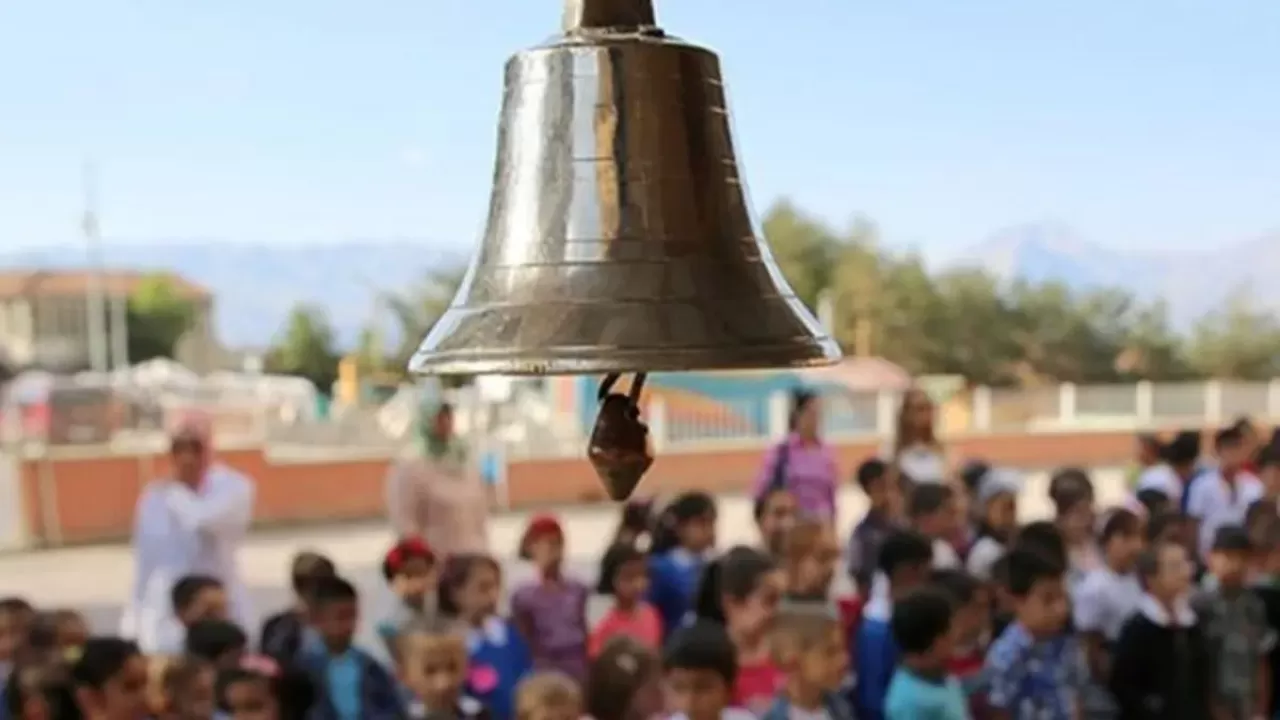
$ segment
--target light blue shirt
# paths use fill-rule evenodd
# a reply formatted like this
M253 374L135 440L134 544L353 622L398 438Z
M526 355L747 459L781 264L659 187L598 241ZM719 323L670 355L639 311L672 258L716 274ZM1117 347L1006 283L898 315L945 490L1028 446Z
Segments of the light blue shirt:
M358 654L350 650L339 656L330 658L326 667L326 687L330 702L340 718L344 720L360 720L361 712L361 683L362 667Z
M885 716L887 720L970 720L964 693L959 682L955 677L949 676L942 682L926 679L900 666L890 684L885 704Z

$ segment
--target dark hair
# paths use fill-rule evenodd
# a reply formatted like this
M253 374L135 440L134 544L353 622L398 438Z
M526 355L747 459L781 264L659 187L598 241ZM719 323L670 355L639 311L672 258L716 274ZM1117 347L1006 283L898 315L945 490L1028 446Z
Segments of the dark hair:
M939 511L954 498L954 491L950 486L940 483L924 483L916 486L910 496L908 507L909 518L916 519Z
M1235 447L1240 445L1245 441L1244 433L1236 426L1230 426L1221 429L1216 432L1214 438L1214 448L1219 451L1228 447Z
M34 613L35 609L33 605L24 598L17 596L7 596L0 599L0 613Z
M926 587L914 591L894 604L891 622L891 627L894 639L902 653L908 655L926 652L942 637L949 632L955 607L947 593L937 588Z
M1104 548L1112 538L1119 536L1133 536L1140 535L1142 528L1142 521L1136 514L1126 509L1119 508L1111 511L1104 523L1099 538L1099 542Z
M256 669L244 667L236 667L222 670L218 674L216 684L216 694L218 709L224 713L230 713L229 693L232 687L241 683L262 683L278 704L281 720L303 720L315 699L315 689L312 683L301 671L282 667L278 675L273 676Z
M1280 519L1280 510L1274 500L1263 498L1253 502L1248 506L1244 518L1243 525L1246 530L1252 532L1253 528L1263 524L1267 524Z
M1158 435L1147 432L1137 434L1137 442L1144 447L1153 450L1158 457L1163 453L1163 445Z
M1135 496L1138 501L1145 509L1149 518L1170 509L1172 505L1172 501L1168 494L1161 490L1154 488L1145 488L1137 491Z
M1009 574L1009 556L1007 552L1000 555L992 564L990 572L992 583L1000 587L1008 588Z
M971 602L981 586L981 582L967 571L956 569L939 569L932 572L929 583L945 593L959 606L964 606Z
M613 595L615 591L615 584L617 576L623 567L630 563L637 562L646 563L646 556L636 546L626 543L614 543L605 553L602 559L597 589L597 593L604 595Z
M1169 528L1183 523L1187 520L1187 516L1176 510L1169 510L1164 512L1151 516L1147 525L1147 538L1149 542L1156 542Z
M1256 461L1259 469L1280 466L1280 448L1273 439L1272 443L1264 446L1259 450Z
M1084 502L1092 502L1095 497L1095 488L1089 475L1084 469L1076 467L1066 467L1056 470L1051 476L1048 493L1055 508L1056 514L1061 515Z
M798 423L799 416L812 404L820 398L819 392L802 388L796 388L791 391L790 398L790 408L788 418L788 429L794 431Z
M455 596L458 590L468 582L476 569L483 566L491 568L501 578L501 567L495 559L487 555L475 553L453 555L447 557L441 574L437 592L437 607L440 613L448 617L456 616L460 612Z
M1253 548L1250 537L1243 527L1236 525L1225 525L1216 530L1210 552L1227 553L1249 553Z
M715 500L708 494L700 491L690 491L680 495L663 508L657 519L656 526L652 539L651 552L658 555L667 552L679 546L679 528L686 523L701 518L715 515L716 510Z
M694 599L694 608L697 619L725 623L723 598L727 596L736 599L745 599L757 588L762 577L778 567L775 558L761 550L746 546L735 546L704 568Z
M1164 447L1164 460L1172 466L1184 466L1196 462L1200 456L1202 439L1200 430L1185 430L1177 433Z
M202 591L223 587L222 581L207 575L192 574L181 577L171 588L171 600L173 611L180 614L190 608Z
M46 656L21 659L15 664L4 684L3 713L6 718L22 718L25 706L30 699L37 696L43 699L53 720L67 720L80 717L76 705L73 685L65 665L51 660Z
M638 539L650 533L654 522L653 511L653 501L649 499L634 499L625 503L620 512L619 521L614 535L613 544L619 543L624 532L630 533Z
M201 620L194 623L188 628L185 643L185 650L190 655L212 663L217 661L229 652L244 649L248 644L248 638L245 632L235 623L223 620Z
M1016 547L1008 553L1008 591L1015 597L1025 597L1037 583L1047 580L1056 580L1062 578L1066 570L1065 566L1045 552L1026 547Z
M292 560L290 572L291 582L294 593L306 602L316 579L323 577L330 577L337 574L336 566L330 558L314 551L303 551L296 554Z
M99 690L109 681L121 672L128 661L135 657L141 657L141 653L136 643L117 637L102 636L88 638L78 658L71 670L72 680L75 686Z
M970 494L976 495L980 489L982 482L993 468L989 463L979 460L975 460L967 463L962 467L960 474L961 479L965 487Z
M753 499L753 518L758 524L761 520L772 499L777 495L784 493L791 493L790 489L784 484L770 484Z
M738 670L737 651L723 625L712 621L698 620L692 624L681 628L671 635L663 651L663 666L666 671L679 670L704 670L714 672L722 678L727 686L732 688L736 682Z
M647 648L631 637L620 635L612 638L605 643L599 654L590 665L584 689L584 713L595 720L627 720L638 690L657 675L659 670L658 658Z
M1028 524L1019 530L1014 541L1014 547L1030 548L1043 553L1065 567L1068 563L1068 555L1065 541L1059 529L1051 521L1037 521Z
M911 530L899 529L891 532L886 536L880 548L877 560L877 569L888 577L891 581L900 570L907 567L928 565L932 562L933 550L931 541L923 535Z
M858 467L856 473L857 482L864 492L869 492L871 485L877 482L884 480L888 474L888 465L883 461L877 458L869 458L861 463Z
M1154 542L1149 548L1140 555L1135 566L1135 570L1144 589L1149 587L1151 579L1159 574L1161 567L1161 556L1164 551L1173 547L1185 553L1185 549L1181 544L1168 540Z
M340 576L334 575L316 578L311 589L311 596L308 600L316 610L332 604L354 601L358 599L358 592L354 585Z

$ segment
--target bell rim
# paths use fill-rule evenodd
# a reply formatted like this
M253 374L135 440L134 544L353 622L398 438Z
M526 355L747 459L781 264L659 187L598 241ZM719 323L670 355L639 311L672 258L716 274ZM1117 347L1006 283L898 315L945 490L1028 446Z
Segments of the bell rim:
M558 356L543 350L544 358L531 360L524 356L516 363L518 352L509 350L485 352L465 351L421 352L410 360L407 370L412 375L425 376L474 375L546 376L561 375L597 375L611 373L636 373L795 369L836 365L844 356L837 343L827 335L801 343L785 343L740 348L736 357L719 358L718 353L705 349L628 351L606 348L594 352L567 348Z

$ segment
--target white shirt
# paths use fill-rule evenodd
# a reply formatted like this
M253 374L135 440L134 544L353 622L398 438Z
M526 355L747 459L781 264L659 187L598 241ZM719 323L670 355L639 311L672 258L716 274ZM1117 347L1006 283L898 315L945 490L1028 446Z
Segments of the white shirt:
M1143 597L1143 591L1135 573L1119 574L1106 565L1088 573L1077 588L1072 598L1074 620L1077 630L1084 632L1095 632L1100 634L1108 641L1114 641L1118 638L1123 625L1138 609Z
M756 715L744 709L736 708L726 708L721 711L720 716L721 720L756 720ZM668 720L688 720L687 714L681 713L675 713L670 716Z
M947 464L945 456L934 448L924 445L915 445L904 448L894 459L891 448L885 457L891 461L895 460L900 471L916 483L941 483L946 481L947 475Z
M1151 489L1157 490L1165 494L1175 507L1180 504L1183 487L1183 482L1174 470L1167 464L1159 464L1143 469L1137 480L1136 491Z
M932 543L932 549L933 553L932 564L935 569L953 569L961 567L960 559L953 546L947 541L940 539L935 539Z
M1260 480L1251 473L1241 471L1236 474L1233 490L1218 470L1207 470L1190 485L1186 505L1188 515L1198 520L1200 524L1199 547L1202 557L1207 556L1217 530L1226 525L1243 523L1249 505L1263 496L1265 490Z
M122 619L121 634L136 640L145 653L165 652L181 647L184 638L173 612L171 594L173 584L185 575L202 574L216 578L224 584L230 601L233 618L244 627L252 626L247 590L241 583L236 556L237 549L251 522L255 487L249 479L229 467L214 464L207 472L199 488L194 491L185 485L169 480L153 482L144 489L136 505L133 538L136 565L134 589Z
M971 548L966 563L966 570L977 579L983 581L991 580L991 570L997 560L1005 554L1005 546L993 537L983 536L977 540Z

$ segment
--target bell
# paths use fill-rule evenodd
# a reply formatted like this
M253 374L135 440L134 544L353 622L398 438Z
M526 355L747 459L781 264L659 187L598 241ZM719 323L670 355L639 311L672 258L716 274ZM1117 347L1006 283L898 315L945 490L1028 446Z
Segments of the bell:
M548 44L516 54L507 62L492 197L483 241L452 304L429 333L410 362L410 372L426 374L566 374L796 367L835 363L841 353L786 283L753 221L734 151L718 58L709 50L672 38L656 27L651 0L568 0L562 35Z

